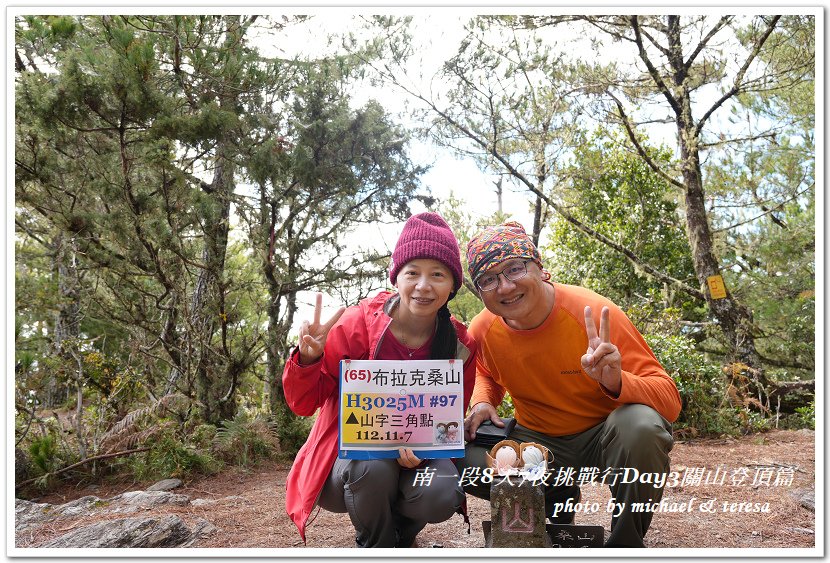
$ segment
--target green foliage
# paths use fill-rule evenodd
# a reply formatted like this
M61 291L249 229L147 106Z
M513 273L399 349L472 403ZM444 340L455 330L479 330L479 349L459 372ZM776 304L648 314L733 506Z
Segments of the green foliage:
M469 213L464 211L467 207L464 201L459 200L451 191L448 197L441 199L438 205L437 212L447 221L459 242L461 257L462 272L464 273L465 281L455 297L449 304L450 312L460 321L468 325L476 315L484 309L484 305L475 291L468 274L468 263L466 255L466 249L469 241L482 227L498 224L510 220L503 214L497 213L477 220Z
M816 307L815 284L815 207L814 190L809 191L806 202L793 202L782 208L776 217L786 228L769 220L742 235L735 237L735 251L727 254L736 266L724 274L726 285L736 290L753 310L755 322L760 330L757 344L760 354L790 368L791 373L798 378L814 378Z
M151 448L148 452L132 455L128 461L128 467L135 478L142 481L174 477L184 477L194 474L213 474L219 469L220 465L208 451L198 449L186 443L180 435L173 429L168 429L153 440Z
M292 459L304 444L309 434L314 422L313 417L298 417L289 412L272 413L274 420L272 428L277 432L279 439L279 450L281 458Z
M805 406L796 408L796 419L801 427L811 429L815 429L815 398L809 403L811 404Z
M811 15L784 15L758 54L758 62L764 70L764 88L754 89L738 97L727 119L731 126L747 131L735 136L741 139L729 143L730 150L713 153L705 165L707 192L717 210L712 219L723 261L724 279L728 289L735 294L752 310L756 345L760 355L772 365L785 365L795 378L814 379L815 303L815 154L815 72L815 17ZM747 21L745 27L736 30L737 37L746 46L755 41L758 33L757 22Z
M95 387L104 397L108 397L119 383L118 379L121 374L122 368L116 358L109 357L96 351L90 351L84 355L82 359L83 365L83 374L87 379L87 383Z
M46 434L34 438L29 445L29 458L32 464L39 474L45 474L50 473L59 467L60 459L58 455L57 439L51 434Z
M21 442L15 446L15 483L19 483L33 478L37 480L31 486L29 493L34 491L41 492L45 491L58 482L58 478L53 474L58 470L79 461L78 454L68 448L62 430L54 419L41 420L36 418L25 437L15 436ZM23 488L20 493L26 495ZM16 419L23 418L19 415Z
M509 393L505 393L504 399L503 399L501 404L497 406L497 412L499 416L503 418L507 418L514 417L515 413L515 409L512 398Z
M455 297L450 301L448 306L452 315L467 326L478 313L484 310L484 304L475 292L465 286L462 286Z
M191 444L198 449L205 450L212 447L217 433L217 428L215 425L208 423L199 423L189 432L188 438Z
M758 401L742 400L737 379L727 379L727 372L732 373L739 365L730 370L708 360L705 355L695 350L693 341L683 336L655 333L644 336L658 359L675 382L681 397L682 407L679 418L674 424L674 429L684 436L731 435L764 432L774 427L776 423L774 413L758 410L754 405Z
M605 131L599 131L577 149L571 171L572 183L566 191L569 209L573 216L630 251L655 268L677 279L696 285L689 249L672 187L635 154L624 150L622 140ZM578 230L569 222L557 217L552 222L550 240L542 251L554 280L587 287L611 299L624 308L640 303L658 300L666 307L687 306L688 297L664 288L662 283L656 282L621 254ZM654 161L666 166L672 160L669 151L651 149L650 153Z
M669 375L674 379L681 397L682 407L679 418L674 424L675 430L687 429L691 435L705 435L736 434L742 429L738 411L729 403L727 395L727 384L719 366L706 360L705 356L695 350L692 341L682 336L658 334L645 335L646 340Z
M271 458L279 449L279 442L275 428L275 424L262 418L255 418L251 419L243 412L239 412L234 419L221 422L213 440L213 450L220 459L232 464L247 467L261 459Z

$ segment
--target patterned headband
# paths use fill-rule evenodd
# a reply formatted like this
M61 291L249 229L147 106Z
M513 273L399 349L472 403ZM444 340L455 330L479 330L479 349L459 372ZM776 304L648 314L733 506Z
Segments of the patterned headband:
M475 282L481 274L493 267L508 260L516 258L524 258L531 259L542 269L541 259L538 250L531 239L526 233L522 225L515 221L511 221L501 225L488 227L483 230L468 243L467 248L468 269L471 279Z

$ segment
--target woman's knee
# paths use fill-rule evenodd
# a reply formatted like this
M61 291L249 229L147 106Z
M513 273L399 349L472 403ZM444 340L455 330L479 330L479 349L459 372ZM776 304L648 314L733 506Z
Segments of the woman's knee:
M344 485L354 492L360 490L369 489L376 494L396 494L400 472L400 465L393 459L380 459L378 460L354 460L350 462L348 467L344 474Z
M363 496L375 500L385 497L391 501L397 493L397 486L399 470L397 462L390 460L336 460L335 464L323 487L316 504L328 511L338 513L347 512L346 497L347 493L354 501ZM395 465L389 465L392 461Z

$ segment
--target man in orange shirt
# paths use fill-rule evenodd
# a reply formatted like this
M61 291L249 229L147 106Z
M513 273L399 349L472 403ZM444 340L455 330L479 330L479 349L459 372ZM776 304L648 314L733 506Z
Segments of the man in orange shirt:
M632 503L659 503L669 468L669 453L673 444L670 423L677 419L681 404L677 388L633 324L613 302L587 289L550 282L550 274L543 269L539 252L520 224L511 222L485 229L470 241L467 250L470 275L486 307L470 324L469 332L479 344L476 379L469 415L465 422L465 438L472 441L480 424L488 419L497 426L503 426L496 410L506 391L512 396L517 424L509 437L520 442L536 441L550 449L554 457L546 487L546 510L554 522L569 512L565 500L579 501L579 484L598 481L609 485L614 499L610 534L606 547L644 547L643 538L651 521L652 511L632 511ZM485 448L468 443L462 467L485 467ZM476 496L489 499L489 485L469 482L464 489ZM594 321L595 311L600 312L599 330Z

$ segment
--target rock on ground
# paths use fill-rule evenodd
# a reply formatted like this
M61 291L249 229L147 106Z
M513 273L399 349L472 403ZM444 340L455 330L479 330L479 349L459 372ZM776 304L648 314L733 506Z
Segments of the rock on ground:
M70 548L77 547L137 548L144 547L187 547L217 531L216 527L202 517L198 519L192 531L178 515L150 515L145 517L104 520L80 527L44 543L38 547ZM15 532L29 531L44 525L73 518L125 513L169 507L182 507L191 504L188 496L157 490L153 491L129 491L106 500L91 496L85 496L60 505L37 503L16 499L15 506Z
M162 480L152 485L145 490L149 491L168 491L182 486L183 482L179 479L172 478Z
M131 518L98 522L72 531L39 546L46 548L160 548L179 547L191 538L191 531L178 516L172 515L159 518Z

